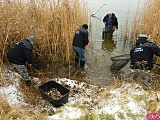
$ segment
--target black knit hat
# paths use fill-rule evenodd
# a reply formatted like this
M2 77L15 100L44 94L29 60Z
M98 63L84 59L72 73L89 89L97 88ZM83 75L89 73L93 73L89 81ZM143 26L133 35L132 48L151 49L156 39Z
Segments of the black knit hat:
M88 25L87 24L83 24L82 26L84 29L88 29Z

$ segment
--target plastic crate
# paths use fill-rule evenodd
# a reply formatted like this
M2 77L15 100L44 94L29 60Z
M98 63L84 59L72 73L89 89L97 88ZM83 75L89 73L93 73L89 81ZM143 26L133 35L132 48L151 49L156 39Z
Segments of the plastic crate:
M55 107L59 107L68 102L68 98L69 96L70 90L64 87L60 84L54 81L49 81L45 83L38 87L38 90L42 93L42 97L50 103ZM46 93L47 92L51 90L53 88L57 89L57 91L59 91L62 96L61 98L56 99Z

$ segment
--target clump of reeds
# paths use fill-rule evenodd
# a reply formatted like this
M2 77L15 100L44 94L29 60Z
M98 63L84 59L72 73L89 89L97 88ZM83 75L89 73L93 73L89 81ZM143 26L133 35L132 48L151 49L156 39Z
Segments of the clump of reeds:
M72 46L71 48L74 32L77 28L81 27L82 24L87 23L87 16L85 0L80 3L75 0L71 0L73 1L67 0L49 1L48 0L34 1L31 2L26 0L24 1L14 1L9 2L5 1L0 4L1 13L0 14L0 40L1 38L0 45L1 59L6 60L6 52L14 43L26 38L33 33L35 35L34 58L39 59L43 64L47 64L52 65L56 63L65 64L69 62L72 57Z
M54 68L56 64L59 63L63 65L68 63L72 57L72 41L75 30L82 26L82 24L87 23L87 16L85 0L82 0L81 3L76 0L71 0L73 1L67 0L49 1L48 0L34 1L31 2L26 0L22 1L17 0L7 1L0 2L0 7L1 11L0 16L0 66L0 73L3 69L2 68L7 61L6 57L6 53L10 47L12 47L14 43L18 42L23 39L27 38L31 34L35 35L35 43L33 51L35 57L38 61L42 62L43 66L48 65L52 67L53 64ZM13 118L21 118L23 119L25 115L24 115L18 111L12 110L8 110L6 105L7 110L4 114L6 119ZM25 100L31 95L33 99L26 101L32 104L38 104L38 97L35 96L34 91L28 92L28 89L23 88L24 96ZM41 114L33 117L33 119L37 119L42 118ZM0 79L1 86L3 82L3 79ZM1 111L1 116L4 111Z
M10 111L10 107L8 103L2 98L0 96L0 105L1 103L0 110L0 116L3 116ZM3 118L1 117L0 117L1 120Z
M159 23L160 20L159 19L160 12L159 8L160 8L159 4L160 2L157 0L153 0L146 2L143 10L143 11L139 12L141 11L137 12L137 14L135 16L133 31L133 33L137 34L142 33L146 33L149 37L150 41L155 42L159 44L158 41L159 37L160 39L160 34L159 36L158 32L160 28L159 27L160 24ZM137 37L136 35L135 37Z
M133 28L132 33L133 43L135 43L137 38L138 34L144 33L148 35L148 40L155 43L159 46L160 46L160 41L159 43L160 35L159 33L160 29L160 18L159 20L160 12L160 5L159 7L160 1L158 0L151 0L146 2L145 1L144 9L142 11L138 10L137 9L137 13L135 15L133 24ZM159 63L160 61L159 57L156 57L155 62L155 63Z

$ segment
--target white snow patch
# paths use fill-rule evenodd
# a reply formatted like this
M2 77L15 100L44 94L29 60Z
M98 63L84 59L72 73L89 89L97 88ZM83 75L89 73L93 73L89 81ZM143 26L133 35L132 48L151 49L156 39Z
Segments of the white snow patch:
M23 99L22 94L20 91L18 91L16 87L12 85L10 85L6 87L0 87L0 93L1 97L5 98L3 99L7 101L10 106L17 105L27 105L27 103L25 103Z
M63 107L61 112L56 114L52 116L50 116L46 117L50 120L61 120L74 119L79 118L83 115L83 111L80 109L75 107L65 106Z
M109 91L110 95L109 98L105 99L101 99L100 95L96 91L98 87L93 85L89 85L83 82L77 82L76 80L72 80L64 78L59 78L55 79L51 79L61 84L64 83L69 86L70 86L71 91L71 93L74 88L79 89L82 91L73 94L73 96L69 96L69 100L67 104L61 107L60 108L60 112L57 113L51 116L46 117L50 120L70 120L74 119L79 118L84 115L84 111L77 107L72 106L76 104L79 105L85 105L95 112L101 114L101 113L105 114L109 114L113 115L116 120L120 119L118 115L120 113L124 115L125 120L129 120L130 119L127 115L127 113L131 113L135 116L139 116L143 118L141 118L137 117L138 120L143 120L146 116L147 112L146 107L147 109L147 105L143 99L139 101L134 100L135 95L138 99L140 97L144 98L149 101L149 100L160 99L160 94L155 93L152 91L149 93L143 90L142 87L137 84L125 84L121 87L120 88L112 89ZM24 104L22 93L15 87L18 85L19 77L17 74L10 73L6 73L4 77L5 78L8 76L10 78L5 81L13 80L13 82L12 83L0 88L0 94L11 106L14 105ZM99 88L107 91L107 87L103 88ZM34 78L35 82L39 78ZM96 103L98 104L93 104L94 101L98 102ZM158 109L160 108L160 104L158 104ZM55 109L55 113L56 111L58 109Z

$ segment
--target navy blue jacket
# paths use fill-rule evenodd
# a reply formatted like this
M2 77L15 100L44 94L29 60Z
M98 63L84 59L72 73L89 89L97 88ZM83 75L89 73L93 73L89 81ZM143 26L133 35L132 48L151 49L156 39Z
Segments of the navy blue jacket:
M148 38L139 38L136 42L136 43L133 47L130 52L131 64L131 68L139 69L143 69L145 68L146 69L151 70L153 67L153 56L155 55L160 57L160 49L156 44L152 42L148 42L147 39ZM136 63L136 62L140 61L138 62L145 61L148 63L144 66L143 66L144 68L143 68L142 68L141 64L139 67Z
M85 46L89 43L88 35L88 31L86 30L82 27L80 29L76 30L73 40L73 41L72 45L78 47L83 48L84 50Z
M32 51L33 47L29 40L26 39L26 40L21 41L17 43L11 48L9 50L7 53L7 58L10 63L12 63L20 65L25 65L26 61L28 64L32 64L32 59L33 59L32 55Z

